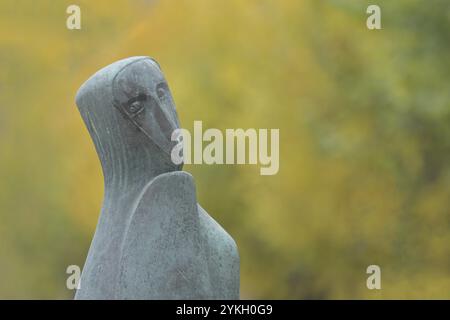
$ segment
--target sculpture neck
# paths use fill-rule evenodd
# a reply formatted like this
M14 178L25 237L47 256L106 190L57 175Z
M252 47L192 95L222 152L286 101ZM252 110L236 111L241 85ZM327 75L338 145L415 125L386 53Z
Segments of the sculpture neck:
M139 130L133 126L118 113L102 114L91 112L87 109L81 109L81 113L91 136L101 163L104 178L105 196L104 203L114 203L120 207L121 202L129 203L139 194L143 187L147 184L155 177L163 173L179 170L181 170L181 166L175 165L171 160L169 155L165 153L148 137Z
M168 157L159 150L157 146L146 140L146 144L130 144L124 146L120 145L115 148L109 149L113 151L106 154L99 154L103 169L105 190L104 205L116 208L108 214L123 216L128 215L127 208L130 209L135 203L146 185L157 176L164 173L178 170L182 167L175 166Z

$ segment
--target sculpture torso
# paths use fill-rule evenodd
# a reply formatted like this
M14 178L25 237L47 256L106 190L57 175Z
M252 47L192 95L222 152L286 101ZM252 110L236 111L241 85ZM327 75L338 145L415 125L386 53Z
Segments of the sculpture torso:
M82 274L81 287L75 296L79 299L239 299L239 258L234 240L197 204L193 178L187 172L179 171L181 167L173 164L170 158L170 151L175 143L170 140L172 131L179 126L174 104L164 77L158 65L148 57L134 57L119 61L99 71L82 86L77 95L77 105L92 137L101 162L105 181L105 197L97 227Z

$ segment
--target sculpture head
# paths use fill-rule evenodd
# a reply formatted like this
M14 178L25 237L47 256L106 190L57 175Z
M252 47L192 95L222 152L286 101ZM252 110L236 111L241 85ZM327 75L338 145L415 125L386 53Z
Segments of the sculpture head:
M114 100L113 104L123 115L128 120L138 128L165 153L170 155L174 143L171 139L172 132L179 127L178 118L176 112L174 103L166 81L159 67L155 61L150 59L141 59L131 62L120 69L113 79L112 90Z
M170 158L171 151L176 142L171 141L172 132L179 127L178 119L174 102L163 74L159 66L153 59L146 57L132 57L114 63L100 70L84 83L77 93L76 101L80 112L91 135L102 163L105 179L110 173L105 171L120 172L128 171L126 175L136 175L136 179L149 172L153 175L180 169L182 168L173 164Z

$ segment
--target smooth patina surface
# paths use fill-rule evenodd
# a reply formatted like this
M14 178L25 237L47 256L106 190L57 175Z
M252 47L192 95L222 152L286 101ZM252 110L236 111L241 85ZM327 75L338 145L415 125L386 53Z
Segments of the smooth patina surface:
M100 70L82 85L76 96L77 106L92 138L102 165L105 184L104 200L97 226L82 273L80 289L76 293L75 299L239 299L239 258L235 241L197 203L194 178L171 161L170 153L175 143L171 139L172 131L180 126L174 103L166 81L160 67L153 59L146 57L132 57L114 63Z

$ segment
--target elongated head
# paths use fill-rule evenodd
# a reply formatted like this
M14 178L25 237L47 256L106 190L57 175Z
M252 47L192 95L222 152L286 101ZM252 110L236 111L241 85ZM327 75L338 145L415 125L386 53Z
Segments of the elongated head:
M161 173L182 169L174 164L170 158L171 151L176 142L171 141L172 132L179 127L179 123L173 99L164 76L158 64L152 59L148 57L131 57L114 63L100 70L85 82L78 91L76 98L77 106L92 137L101 161L106 180L111 173L125 175L135 179L149 172L153 176Z

